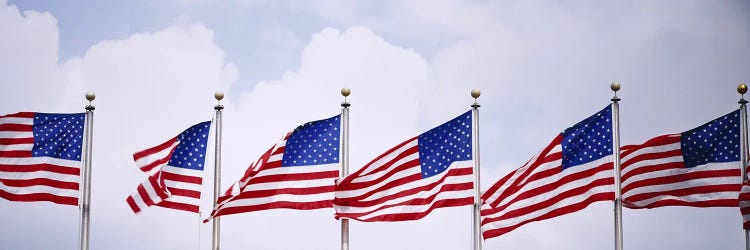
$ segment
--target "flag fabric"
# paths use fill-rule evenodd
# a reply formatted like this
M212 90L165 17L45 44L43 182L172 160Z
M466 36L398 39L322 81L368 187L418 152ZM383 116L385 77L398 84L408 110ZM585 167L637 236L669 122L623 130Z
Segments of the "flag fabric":
M481 225L484 238L488 239L502 235L528 223L548 219L578 211L597 201L614 201L614 189L612 127L612 115L611 106L608 107L567 129L553 139L551 143L524 165L499 180L482 195L483 203L481 211Z
M416 220L424 217L436 208L470 205L474 203L472 147L472 115L469 111L429 131L407 140L385 152L357 171L337 181L334 203L337 218L345 218L363 221L395 221Z
M623 205L629 208L652 208L664 206L719 207L737 207L739 191L741 187L740 140L740 122L739 111L735 111L694 129L678 134L669 134L655 137L642 144L623 146L621 150L622 168L622 193Z
M249 166L240 180L235 183L217 199L217 204L212 213L211 218L225 215L279 208L306 210L329 208L333 199L334 181L339 175L340 147L340 114L330 118L307 123L286 134L281 140L270 148L256 161Z
M198 213L200 209L201 187L211 121L205 121L192 126L177 136L157 146L138 152L133 155L136 166L142 171L148 174L147 180L140 184L135 193L126 198L127 203L134 213L138 213L147 207L155 205L162 207Z
M750 184L746 179L743 183L740 193L738 197L740 210L743 220L743 229L750 229Z
M82 165L81 160L85 113L69 114L60 114L25 112L19 113L0 116L0 197L6 200L24 202L47 201L59 204L78 206L80 173Z

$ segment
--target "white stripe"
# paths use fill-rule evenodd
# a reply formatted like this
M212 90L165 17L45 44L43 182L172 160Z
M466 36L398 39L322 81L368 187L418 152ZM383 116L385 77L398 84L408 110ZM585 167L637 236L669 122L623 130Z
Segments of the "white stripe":
M699 166L687 168L672 169L668 169L640 174L632 176L622 183L623 190L627 188L634 182L656 178L669 177L674 176L678 176L693 173L707 172L719 170L726 170L739 169L738 164L740 162L730 162L726 163L720 163L706 164ZM741 183L740 177L738 174L737 178L737 182ZM623 198L625 195L623 193Z
M199 206L200 206L200 199L189 197L172 194L166 199L164 200L178 203Z
M622 165L633 164L626 167L621 170L621 175L624 176L638 168L651 165L668 163L673 162L683 162L683 159L682 155L674 156L670 157L653 159L649 160L643 160L631 163L632 158L643 154L660 153L676 150L680 148L680 143L676 143L663 146L651 147L640 149L633 153L629 155L621 161Z
M155 153L143 156L141 158L135 159L135 165L140 168L141 168L148 165L153 163L153 162L167 158L172 151L179 143L179 141L176 141L168 147L160 151L156 152Z
M287 167L282 167L267 169L261 171L253 177L269 176L283 174L292 174L311 173L318 172L339 171L339 163L333 163L331 164L324 164L312 166Z
M138 192L135 192L137 193L131 195L130 197L132 197L134 202L136 206L140 211L136 212L138 213L141 212L146 208L148 207L145 203L142 198Z
M252 184L245 186L244 190L250 191L267 190L272 190L288 188L304 188L321 187L334 186L335 177L331 178L308 180L300 180L278 181L274 182L260 183Z
M738 192L711 192L713 193L696 194L692 194L684 196L679 196L663 195L640 201L636 202L629 202L633 205L637 207L644 207L656 202L664 200L675 200L691 202L703 201L707 201L721 199L737 199Z
M14 124L29 125L33 125L33 118L10 117L9 117L2 117L4 118L0 118L0 124Z
M189 169L170 166L171 165L164 165L161 170L165 172L181 175L196 177L203 177L204 171L200 170Z
M391 215L407 213L423 213L427 211L430 207L433 204L443 200L462 198L473 197L473 191L471 189L467 190L449 191L439 192L437 195L433 203L426 204L422 205L409 205L397 206L391 207L376 211L372 213L357 218L361 220L366 220L375 217L383 215Z
M329 193L311 194L303 195L283 194L279 194L268 197L238 199L236 199L224 204L219 210L232 207L237 207L257 205L266 204L274 202L298 202L302 203L324 201L329 201L333 199L333 192L327 192Z
M414 167L408 168L396 173L391 176L381 181L375 183L369 186L366 186L360 189L352 190L338 191L336 195L339 198L348 198L355 197L366 194L366 193L371 191L382 187L391 183L392 182L405 177L417 174L421 175L421 171L418 166ZM440 174L440 176L446 175L444 174L448 172L447 170ZM434 181L433 179L428 182Z
M171 188L176 188L190 190L196 191L200 192L202 189L202 185L193 183L183 182L168 180L164 180L166 187Z
M78 198L78 191L69 189L63 189L47 186L42 186L36 185L38 186L22 187L13 187L5 185L0 181L0 189L6 192L19 195L30 194L44 193L53 194L59 196L67 197Z
M20 132L4 131L0 131L0 138L5 138L9 139L14 138L33 138L33 134L31 131L25 132Z
M481 226L483 232L489 230L510 227L538 217L558 208L582 202L593 194L610 192L614 191L611 185L597 186L585 193L586 194L573 196L562 200L550 206L541 209L535 210L523 215L509 218L485 224ZM512 210L507 209L488 216L483 216L483 220L489 218L497 218Z
M282 161L283 157L283 154L274 154L270 156L269 157L268 162Z
M34 144L15 144L11 145L0 145L0 151L31 151L33 148Z
M157 193L155 190L156 187L152 186L148 178L142 185L143 186L145 191L148 196L149 199L155 204L161 203L162 199Z
M621 172L621 176L625 176L629 172L639 168L651 166L655 165L671 163L678 162L683 162L683 156L675 156L673 157L662 158L651 160L646 160L640 161L631 165L626 169L622 170L628 170ZM654 173L672 170L681 170L679 169L665 169L667 170L662 170L650 172L646 172L633 175L622 179L622 185L623 187L634 181L638 179L642 179L641 176L646 175L650 175Z
M458 162L455 167L453 165L438 175L433 176L408 183L403 184L374 193L359 200L366 201L376 200L389 195L408 190L429 185L439 181L452 169L461 170L466 169L473 170L472 166L472 161L467 161L463 162ZM467 175L458 175L460 176L453 175L446 178L441 185L459 183L466 183L468 182L473 183L473 177L472 173Z
M26 165L47 164L60 166L67 167L79 168L83 165L81 161L69 160L55 158L49 157L31 157L29 158L0 158L0 165Z
M29 180L37 178L42 178L64 182L79 183L79 176L75 175L58 173L45 171L23 172L6 172L0 171L0 179L13 180Z
M680 182L657 185L652 185L635 188L622 195L624 200L627 200L636 195L648 193L659 192L673 191L682 189L713 185L734 184L738 185L741 183L739 176L732 176L730 177L712 177L708 178L692 179ZM738 192L733 192L737 195L739 194ZM671 196L669 195L661 195L664 196Z

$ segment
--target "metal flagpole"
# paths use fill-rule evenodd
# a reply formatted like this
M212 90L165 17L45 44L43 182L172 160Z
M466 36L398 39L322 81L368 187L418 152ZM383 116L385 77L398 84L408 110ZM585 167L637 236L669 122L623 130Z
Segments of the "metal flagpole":
M81 178L83 181L83 190L80 196L82 200L80 210L80 250L88 250L89 248L88 244L89 240L89 227L90 223L89 219L90 211L90 197L91 175L92 149L93 127L93 117L95 108L91 103L95 98L95 94L92 92L87 92L85 96L89 103L85 108L86 109L85 116L85 149L83 157L84 164Z
M220 102L224 97L223 92L215 92L214 96L217 101L217 104L214 108L216 112L216 122L215 127L216 131L215 136L215 157L214 180L214 200L213 207L216 207L220 193L221 167L221 155L222 121L222 111L224 107ZM212 250L220 250L220 217L214 217L212 221L213 230L212 231Z
M475 89L471 91L471 95L474 99L474 103L471 105L472 109L472 141L474 173L474 189L475 193L474 197L473 216L473 250L482 250L481 220L481 215L480 213L482 204L481 195L480 175L479 132L478 126L479 122L479 109L480 105L478 104L477 99L481 94L480 90Z
M341 146L341 169L339 177L343 177L349 174L349 107L351 106L347 99L351 92L350 88L342 88L341 91L342 96L344 96L344 101L341 105L342 109L341 120L341 131L342 135ZM342 217L341 222L341 250L349 250L349 220Z
M743 183L747 180L747 176L746 169L748 161L748 149L747 116L747 112L746 105L748 101L744 99L744 95L747 91L747 85L743 84L739 84L737 88L737 92L742 95L738 102L740 105L741 142L741 151L740 155L741 163L741 179ZM750 250L750 237L748 229L744 229L745 241L745 249Z
M614 218L615 220L615 250L623 250L622 218L621 180L620 151L620 143L619 120L619 102L621 99L616 95L621 86L619 82L612 82L610 87L615 94L611 100L612 102L613 139L614 176L615 184Z

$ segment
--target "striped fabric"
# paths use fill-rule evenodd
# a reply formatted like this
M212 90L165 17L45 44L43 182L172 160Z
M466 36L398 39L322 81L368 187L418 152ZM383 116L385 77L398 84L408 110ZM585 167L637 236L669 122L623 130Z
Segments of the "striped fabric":
M481 226L484 238L487 239L500 236L528 223L552 218L581 210L594 202L614 200L614 182L612 152L612 118L611 106L607 108L566 130L554 138L550 144L520 168L503 177L482 195L483 203L481 211Z
M437 208L470 205L474 202L473 182L472 131L472 115L469 111L433 129L396 146L379 156L357 171L337 181L336 196L334 203L337 218L345 218L363 221L400 221L421 219Z
M22 112L0 116L0 198L12 201L26 202L47 201L59 204L78 206L80 171L82 167L81 157L85 115L81 113L73 114L54 114Z
M133 155L136 166L148 175L147 179L137 187L137 191L125 200L134 213L138 213L147 207L154 205L167 208L199 213L200 208L201 188L205 158L211 122L207 121L192 126L177 136L157 146L138 152Z
M334 187L334 181L339 175L340 115L326 119L307 123L286 134L282 139L268 150L256 161L250 165L240 180L232 185L217 201L217 205L209 218L232 214L279 208L303 210L330 208L332 203Z
M623 146L621 150L622 164L622 189L623 205L630 208L652 208L664 206L719 207L736 207L738 203L737 199L741 186L739 111L735 111L692 130L677 134L670 134L655 137L642 144Z

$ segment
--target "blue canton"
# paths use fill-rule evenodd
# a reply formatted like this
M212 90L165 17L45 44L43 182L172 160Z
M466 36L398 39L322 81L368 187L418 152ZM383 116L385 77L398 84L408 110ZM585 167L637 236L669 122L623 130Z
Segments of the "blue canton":
M562 169L588 163L602 158L611 155L613 151L612 138L612 115L611 106L608 105L606 108L565 130L562 134Z
M738 110L681 134L681 148L685 166L688 167L693 167L713 162L731 162L740 160L740 125L739 110Z
M211 121L207 121L192 126L177 136L179 143L172 155L167 165L174 167L198 170L204 170L205 156L210 129Z
M340 129L340 116L338 115L327 119L309 122L296 128L287 139L282 160L282 167L288 167L314 165L335 163L339 163Z
M32 149L32 156L37 157L49 157L68 160L80 161L82 148L85 113L69 114L57 114L35 113L33 120L33 129L34 145Z
M469 111L445 123L418 136L418 147L422 178L427 178L442 173L455 161L463 161L472 159L472 126L471 111Z

